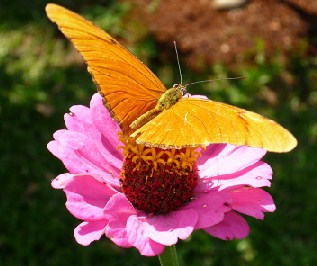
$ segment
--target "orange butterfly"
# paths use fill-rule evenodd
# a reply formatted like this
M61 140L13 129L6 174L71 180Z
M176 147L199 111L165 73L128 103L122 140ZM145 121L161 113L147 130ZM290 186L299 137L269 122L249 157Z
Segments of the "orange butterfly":
M79 15L55 4L47 4L46 11L49 19L57 24L59 28L73 43L75 47L81 54L87 63L89 71L98 87L99 92L103 98L105 107L109 110L113 118L117 120L123 132L136 138L138 143L162 148L179 148L188 146L192 147L205 146L212 143L228 143L239 146L244 145L255 147L260 147L273 152L288 152L297 145L297 141L290 132L275 122L255 113L226 104L197 98L182 97L186 88L181 84L167 90L160 80L146 66L108 34Z

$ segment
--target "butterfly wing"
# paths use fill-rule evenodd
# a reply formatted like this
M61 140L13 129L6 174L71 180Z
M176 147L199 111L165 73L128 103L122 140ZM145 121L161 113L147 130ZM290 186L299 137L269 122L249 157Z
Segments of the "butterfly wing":
M132 136L137 137L137 142L145 144L149 146L157 146L162 148L192 146L206 146L212 143L227 143L239 146L243 145L262 148L274 152L287 152L296 146L297 142L290 132L275 122L255 113L219 102L195 98L183 98L169 109L164 111L132 134Z
M136 119L145 112L154 108L157 101L161 94L165 92L166 88L161 82L146 66L108 34L96 26L79 15L55 4L48 4L46 7L47 14L50 20L56 23L65 36L72 41L75 47L81 54L85 60L88 66L88 70L91 74L104 100L105 105L112 115L119 123L123 130L128 130L129 125Z

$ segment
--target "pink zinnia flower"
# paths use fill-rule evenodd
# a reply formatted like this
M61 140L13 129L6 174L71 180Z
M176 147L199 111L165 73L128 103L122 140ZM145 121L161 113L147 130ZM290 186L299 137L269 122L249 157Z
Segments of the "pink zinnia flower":
M89 108L79 105L73 106L65 117L66 129L58 130L54 135L54 140L48 144L48 149L63 162L69 173L59 175L51 182L54 188L63 189L67 196L66 207L76 218L83 221L74 230L75 238L79 244L86 246L105 235L117 245L123 247L136 247L142 255L151 256L161 254L166 246L175 245L179 239L187 239L194 230L203 229L209 234L224 240L239 239L246 237L249 232L249 226L241 214L248 215L258 219L264 219L264 212L271 212L276 209L271 196L260 187L270 186L272 171L270 166L260 160L267 152L261 148L239 147L226 144L209 145L205 150L192 148L177 150L165 150L138 145L131 139L123 136L117 123L111 119L109 112L103 106L101 96L95 93L92 98Z

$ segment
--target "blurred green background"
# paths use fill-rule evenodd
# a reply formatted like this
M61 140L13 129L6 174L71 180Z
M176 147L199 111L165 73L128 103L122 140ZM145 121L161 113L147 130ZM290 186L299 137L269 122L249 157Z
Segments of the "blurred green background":
M50 182L57 174L66 172L62 163L49 153L46 147L56 129L64 128L63 114L74 104L88 105L91 96L96 90L83 62L66 39L58 31L55 25L49 22L44 11L46 2L40 0L26 1L18 0L14 1L0 0L0 119L1 123L0 160L1 181L0 198L0 265L158 265L158 258L141 257L136 249L120 249L105 238L87 247L78 246L73 237L73 229L79 222L66 211L64 192L51 189ZM286 60L278 53L271 58L266 55L263 43L260 39L246 59L233 67L220 62L206 66L197 73L183 66L183 76L187 83L210 78L246 76L244 80L222 81L192 86L191 91L207 95L211 99L225 102L256 111L278 121L287 128L298 138L299 146L289 154L268 154L264 160L271 164L274 172L273 185L268 191L272 194L277 206L277 212L266 214L264 221L248 219L251 229L250 235L244 240L226 242L212 237L203 232L195 232L189 240L178 242L177 247L180 265L317 265L317 232L316 228L317 200L317 58L312 55L307 56L305 45ZM168 86L178 82L179 76L172 45L168 44L170 52L166 52L142 23L134 20L132 28L130 12L135 8L129 1L55 1L81 13L116 37L143 60L161 79ZM308 42L303 37L303 44Z

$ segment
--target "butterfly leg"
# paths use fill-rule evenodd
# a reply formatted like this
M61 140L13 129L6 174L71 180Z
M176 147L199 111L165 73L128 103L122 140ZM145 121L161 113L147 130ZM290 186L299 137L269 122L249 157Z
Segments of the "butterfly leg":
M155 110L157 109L153 109L149 111L148 111L139 117L131 123L129 127L134 130L135 130L141 127L148 122L158 115L161 111Z

